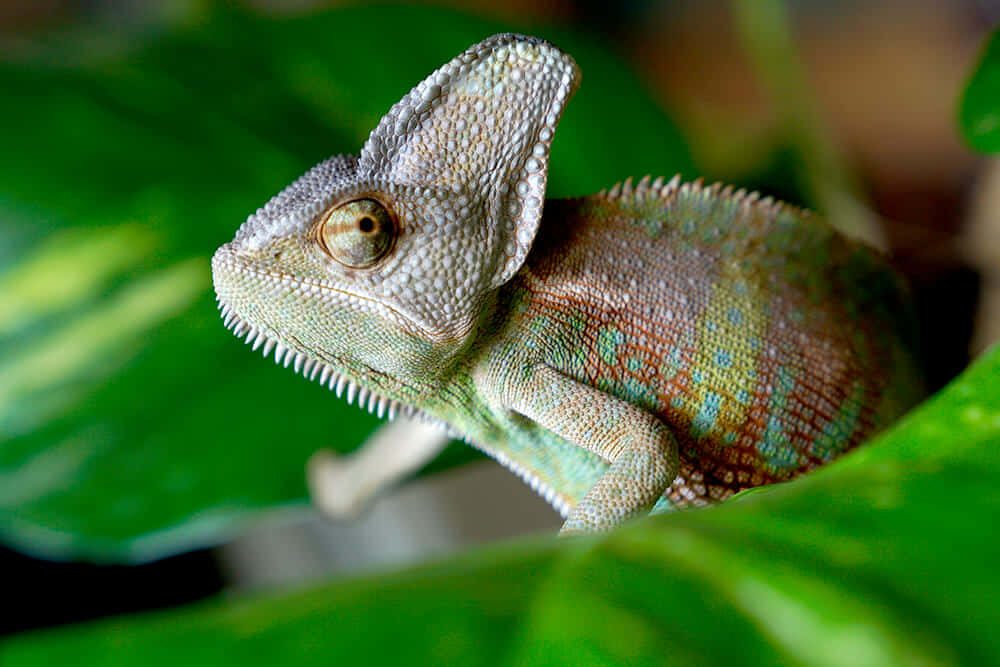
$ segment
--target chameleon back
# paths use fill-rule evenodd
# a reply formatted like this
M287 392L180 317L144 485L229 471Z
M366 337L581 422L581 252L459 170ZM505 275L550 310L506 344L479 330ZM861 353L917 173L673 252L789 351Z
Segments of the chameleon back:
M657 414L671 429L680 444L680 475L665 497L674 507L723 499L744 488L791 479L856 446L898 417L921 397L922 387L914 361L913 320L901 280L875 250L843 238L822 220L800 210L711 186L644 183L585 198L547 201L540 230L524 268L504 290L501 300L517 322L507 329L522 338L517 344L537 349L542 360L570 376Z

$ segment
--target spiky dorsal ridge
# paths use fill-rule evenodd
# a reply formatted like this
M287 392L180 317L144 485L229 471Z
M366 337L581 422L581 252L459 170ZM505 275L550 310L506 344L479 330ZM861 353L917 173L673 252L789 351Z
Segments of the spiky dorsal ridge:
M643 177L634 186L631 177L595 194L612 202L631 203L636 204L650 202L655 200L666 204L682 198L695 197L728 201L736 205L746 214L755 213L772 219L782 213L803 217L812 216L811 211L787 204L769 196L763 197L757 192L739 188L719 182L706 186L701 178L688 182L682 182L679 174L665 182L662 176L652 180L650 174Z

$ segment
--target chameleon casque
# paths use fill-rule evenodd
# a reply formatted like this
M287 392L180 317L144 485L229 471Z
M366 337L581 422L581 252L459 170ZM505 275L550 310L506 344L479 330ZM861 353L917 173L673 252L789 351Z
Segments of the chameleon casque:
M645 179L582 198L544 201L548 156L557 123L580 78L573 58L541 39L504 33L473 46L429 76L388 111L357 156L335 156L310 170L251 216L211 261L215 287L227 326L276 359L379 413L413 413L443 424L524 478L565 516L563 533L601 531L639 514L721 500L744 488L791 479L847 451L899 416L921 396L906 291L878 252L841 236L817 216L734 189Z

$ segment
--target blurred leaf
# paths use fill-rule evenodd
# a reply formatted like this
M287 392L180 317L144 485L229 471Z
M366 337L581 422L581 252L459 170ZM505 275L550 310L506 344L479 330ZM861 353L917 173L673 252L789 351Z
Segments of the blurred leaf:
M1000 151L1000 31L994 31L986 44L979 62L964 91L960 102L959 113L959 124L965 140L975 149L984 153L995 153Z
M293 374L259 359L224 330L213 306L208 261L215 248L229 239L246 216L310 166L332 154L357 151L382 114L423 77L474 42L509 27L433 8L368 7L276 20L221 10L125 55L91 61L62 52L29 64L0 64L4 150L0 165L0 494L0 537L22 549L52 557L141 560L224 539L259 511L300 505L305 495L303 462L319 447L353 450L376 424L374 419ZM587 38L541 31L579 59L585 82L554 142L550 195L590 193L630 175L693 173L680 137L618 57ZM451 462L470 457L471 448L452 451Z
M602 537L568 540L542 540L486 550L441 563L375 577L337 582L291 594L201 605L183 611L116 620L14 639L1 646L6 665L88 664L141 665L207 664L274 665L379 662L386 664L546 665L551 664L817 664L840 665L934 664L997 664L1000 660L1000 575L1000 540L993 531L1000 518L1000 346L942 392L875 441L815 473L791 483L757 489L719 507L649 517Z
M884 250L888 246L880 222L861 198L860 189L837 147L832 133L826 125L809 83L809 75L795 46L789 10L785 0L733 0L732 5L736 27L744 49L761 85L768 95L782 119L786 141L800 167L785 183L798 183L810 202L834 227L844 234Z

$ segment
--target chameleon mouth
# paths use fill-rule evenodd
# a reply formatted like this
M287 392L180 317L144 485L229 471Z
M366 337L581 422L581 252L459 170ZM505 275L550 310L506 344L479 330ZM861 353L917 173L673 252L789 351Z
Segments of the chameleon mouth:
M260 328L246 321L217 295L218 306L225 327L252 347L253 352L261 348L264 357L269 357L273 351L274 361L285 368L291 367L296 373L327 387L339 398L344 398L350 406L357 400L357 405L380 418L394 420L399 414L437 426L445 431L452 438L462 438L460 434L446 422L398 400L383 396L340 373L333 366L295 350L268 334Z

